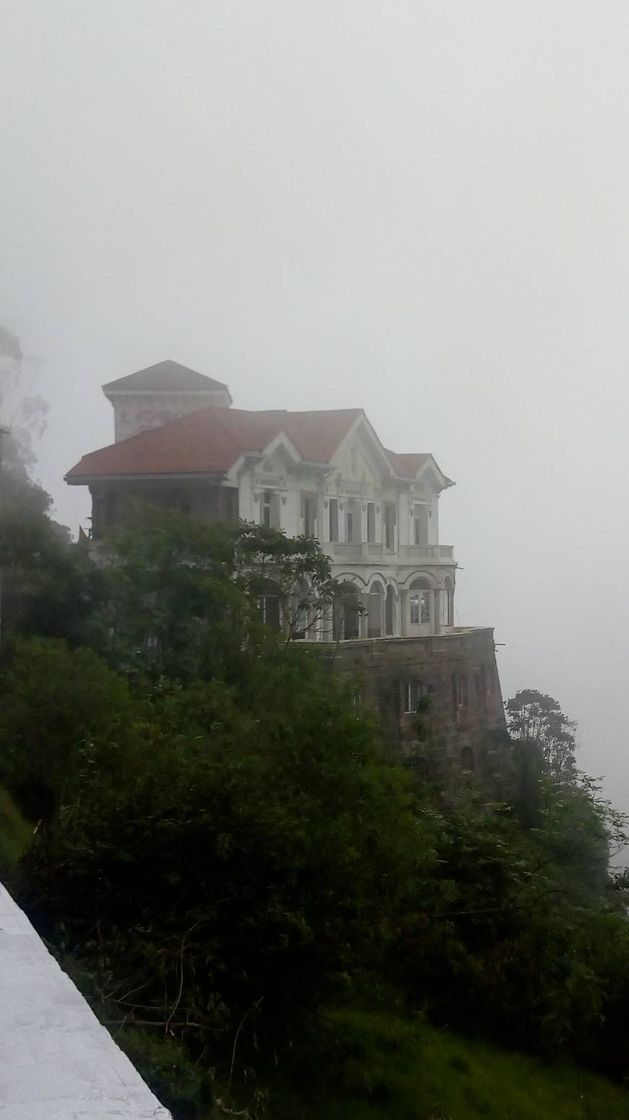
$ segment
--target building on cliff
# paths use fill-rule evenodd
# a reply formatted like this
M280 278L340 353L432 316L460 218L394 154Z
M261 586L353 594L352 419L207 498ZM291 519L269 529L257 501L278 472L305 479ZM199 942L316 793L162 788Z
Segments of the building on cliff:
M65 476L70 485L88 485L92 498L92 547L96 552L120 519L129 497L163 505L209 521L244 520L284 530L288 536L315 536L332 562L333 575L355 592L354 603L318 631L316 640L329 643L337 670L364 683L357 688L377 710L389 736L420 764L456 772L486 771L494 765L491 733L505 729L492 630L455 627L456 564L453 546L439 543L439 498L452 484L429 452L398 453L385 448L362 409L292 412L281 410L248 411L233 408L227 385L168 360L106 384L102 389L114 408L115 443L86 455ZM432 694L433 741L439 741L438 760L419 757L413 728L420 699ZM271 590L261 606L271 620L277 610Z

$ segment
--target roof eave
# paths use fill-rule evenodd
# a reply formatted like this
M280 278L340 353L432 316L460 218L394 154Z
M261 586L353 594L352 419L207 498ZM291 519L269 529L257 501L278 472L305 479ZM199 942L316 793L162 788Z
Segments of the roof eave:
M212 481L223 481L227 474L223 471L173 471L169 472L140 473L130 472L112 474L90 474L78 475L67 474L63 480L69 485L89 485L94 483L107 482L140 481L166 481L186 479L208 479Z

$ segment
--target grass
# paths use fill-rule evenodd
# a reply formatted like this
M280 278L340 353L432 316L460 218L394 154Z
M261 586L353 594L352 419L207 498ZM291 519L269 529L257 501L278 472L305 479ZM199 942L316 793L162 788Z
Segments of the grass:
M325 1053L313 1054L309 1063L307 1052L298 1061L298 1090L292 1085L276 1084L271 1090L268 1120L396 1120L543 1120L624 1120L629 1117L629 1094L623 1088L587 1072L566 1066L550 1066L523 1055L502 1051L483 1042L473 1041L390 1015L357 1011L339 1011L328 1014Z
M0 872L5 874L15 864L28 848L33 836L33 828L24 819L6 790L0 785Z

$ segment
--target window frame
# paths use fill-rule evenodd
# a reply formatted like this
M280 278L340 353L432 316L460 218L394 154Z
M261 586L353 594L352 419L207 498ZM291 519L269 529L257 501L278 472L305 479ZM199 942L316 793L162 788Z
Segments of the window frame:
M329 538L330 542L335 543L339 542L339 503L337 498L329 498L328 521Z
M423 681L418 678L409 678L402 684L402 693L403 709L405 714L417 714L418 708L421 700L426 696L428 691Z

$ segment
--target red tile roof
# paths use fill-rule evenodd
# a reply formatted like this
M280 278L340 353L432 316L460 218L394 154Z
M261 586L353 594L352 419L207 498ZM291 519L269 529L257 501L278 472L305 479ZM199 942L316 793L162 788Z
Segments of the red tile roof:
M397 474L403 477L415 477L418 471L432 456L428 453L397 453L387 449L386 453L391 462L394 469Z
M328 464L343 440L364 412L358 409L294 412L276 410L255 412L215 406L203 409L85 455L66 475L67 483L84 484L101 478L196 474L226 474L243 454L263 452L278 436L286 435L304 461ZM421 467L429 460L434 461L430 454L399 454L386 450L386 455L395 475L401 478L414 478ZM444 476L445 486L453 484Z
M438 474L442 476L444 489L454 485L454 482L442 473L431 453L398 453L388 450L386 452L396 474L400 477L415 478L419 470L429 461L432 463Z
M327 463L362 412L358 409L290 413L282 410L253 412L218 407L209 407L124 440L86 455L66 475L67 482L78 484L105 477L121 476L226 473L243 453L261 452L282 432L286 434L304 461Z
M108 383L102 387L106 397L112 392L137 391L161 392L168 391L203 391L210 392L220 389L226 390L227 386L223 383L171 360L165 360Z

